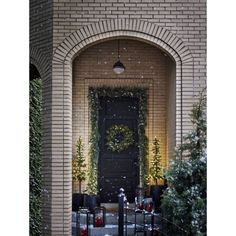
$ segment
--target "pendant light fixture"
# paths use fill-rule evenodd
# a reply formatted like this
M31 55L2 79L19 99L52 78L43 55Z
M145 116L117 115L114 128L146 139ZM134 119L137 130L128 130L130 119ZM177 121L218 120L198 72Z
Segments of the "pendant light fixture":
M123 64L120 60L120 42L118 39L118 60L113 66L113 70L116 74L120 74L124 72L125 68Z

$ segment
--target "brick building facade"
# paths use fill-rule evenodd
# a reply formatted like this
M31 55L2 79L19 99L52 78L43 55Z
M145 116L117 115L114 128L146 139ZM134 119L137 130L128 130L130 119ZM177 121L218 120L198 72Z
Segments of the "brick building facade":
M145 87L149 88L147 137L151 140L156 134L161 140L163 161L166 166L175 145L181 143L182 137L191 127L189 117L189 113L196 96L206 85L206 0L200 0L141 0L128 0L124 1L112 0L30 0L30 62L36 66L43 80L43 142L42 153L43 167L42 171L43 181L43 235L71 235L71 196L72 192L71 169L71 161L75 140L80 134L85 142L85 149L88 150L89 121L86 95L88 86L100 86L107 85L112 86ZM125 73L117 76L112 71L112 66L117 58L116 43L118 38L121 43L121 58L126 67Z

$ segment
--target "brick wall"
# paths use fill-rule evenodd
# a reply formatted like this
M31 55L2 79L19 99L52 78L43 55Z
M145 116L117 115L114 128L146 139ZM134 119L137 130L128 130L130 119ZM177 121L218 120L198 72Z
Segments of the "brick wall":
M165 98L167 118L166 123L166 153L170 154L175 142L180 143L182 134L186 133L191 127L189 116L194 97L206 84L206 0L128 0L122 1L116 0L30 0L30 35L31 61L40 71L43 81L43 183L44 187L43 222L43 235L71 235L70 225L71 221L71 176L72 136L72 70L71 61L79 53L86 48L111 37L120 37L133 38L150 43L167 51L176 61L176 73L174 73L174 67L171 63L166 64L167 76L166 88L168 92ZM145 82L150 81L154 88L156 80L150 75L142 78L129 72L121 76L128 76L124 78L131 83L133 79L140 81L145 78ZM107 64L95 65L99 68L105 68L97 73L100 82L110 74L104 75L105 71L110 65L107 59ZM85 85L91 80L92 73L84 70L79 81L84 81ZM173 117L174 111L176 115L175 121ZM150 57L155 58L150 52ZM120 83L124 83L123 77ZM136 66L131 69L140 68ZM173 136L177 138L174 142ZM153 127L157 125L155 121ZM125 64L129 65L130 61Z
M88 25L103 21L108 21L114 19L127 19L131 20L136 19L154 23L159 26L163 27L181 39L185 45L189 48L194 61L189 67L192 67L190 72L185 75L186 80L183 84L182 88L184 104L183 109L184 111L182 115L183 133L187 133L191 128L191 124L189 114L194 98L206 85L206 0L181 0L177 1L173 0L163 0L159 1L151 0L128 0L124 1L112 0L87 0L73 1L59 0L54 2L53 21L53 48L54 52L64 39L77 30L82 27ZM177 143L182 142L178 137Z
M175 140L176 134L176 102L175 98L176 94L176 70L174 62L171 61L169 65L167 70L168 70L167 95L167 129L166 133L167 145L167 157L168 159L172 159L173 157L176 144L176 138ZM166 164L168 165L168 160Z
M53 46L54 50L68 35L85 25L105 20L116 19L141 19L145 21L152 22L169 30L174 34L183 40L183 41L189 48L194 58L194 70L195 90L196 94L201 88L205 86L206 76L206 0L158 0L123 0L125 1L113 0L54 0L53 25ZM183 89L187 92L191 90L188 87Z
M53 21L52 23L53 10L52 6L53 2L52 0L30 0L30 47L36 48L42 52L48 59L52 59L52 52L53 38L52 32Z

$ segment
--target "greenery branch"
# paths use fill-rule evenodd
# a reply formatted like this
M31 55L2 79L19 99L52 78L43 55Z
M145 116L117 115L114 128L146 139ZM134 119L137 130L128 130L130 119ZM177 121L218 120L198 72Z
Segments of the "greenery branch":
M41 171L42 167L41 155L42 135L41 127L42 121L42 79L38 78L30 81L30 94L29 98L30 108L30 140L29 148L30 154L29 160L30 188L30 202L29 206L30 210L29 214L30 222L30 235L41 235L42 219L42 214L41 209L42 203L41 199L42 185Z
M206 98L204 90L200 97L199 102L194 105L192 110L191 117L193 128L191 132L184 137L183 144L178 147L174 161L170 165L168 170L165 174L169 186L163 196L162 205L161 207L165 218L184 229L188 233L185 235L197 235L201 236L206 235L206 179L207 163L206 146L207 148L206 137L207 132L206 125ZM168 224L164 227L168 229L168 235L183 235L183 232L178 232L176 228L172 224Z

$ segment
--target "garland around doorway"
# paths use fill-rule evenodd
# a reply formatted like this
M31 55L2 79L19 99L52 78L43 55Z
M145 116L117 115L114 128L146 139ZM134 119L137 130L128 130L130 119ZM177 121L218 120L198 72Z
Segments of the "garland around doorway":
M140 171L141 183L143 187L147 187L147 179L148 163L147 159L148 151L148 140L145 134L146 121L147 109L147 88L135 88L119 87L115 88L105 87L96 88L90 87L89 89L88 98L90 110L91 131L90 136L90 160L91 166L98 166L99 150L99 144L100 136L98 126L100 104L99 103L99 97L125 97L138 98L139 102L138 125L138 141L139 155L138 159L139 161ZM107 144L110 149L114 151L121 151L129 147L128 146L133 144L132 130L131 132L124 127L117 131L117 127L111 127L107 135L108 140ZM93 177L89 179L88 185L92 184L97 189L97 172ZM115 137L119 132L123 133L123 142L115 141ZM118 127L121 125L117 125Z

